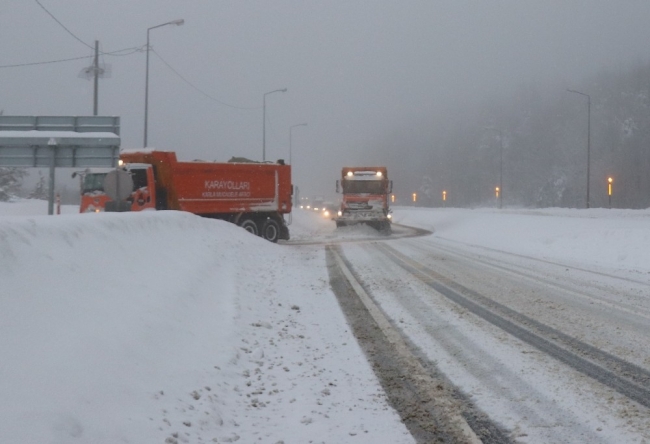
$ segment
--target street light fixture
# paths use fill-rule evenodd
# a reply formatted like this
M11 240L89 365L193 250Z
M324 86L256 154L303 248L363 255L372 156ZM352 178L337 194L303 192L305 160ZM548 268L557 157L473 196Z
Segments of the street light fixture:
M503 167L503 134L500 129L489 127L483 129L486 130L491 130L496 132L499 134L500 148L500 173L499 186L496 190L497 192L498 206L501 210L502 206L502 189Z
M265 161L266 145L266 129L265 131L266 123L266 96L273 93L278 92L286 92L288 88L283 88L285 89L279 89L268 92L263 95L263 161Z
M171 25L175 25L179 26L184 24L184 19L178 19L151 27L147 29L146 61L146 71L145 94L145 104L144 127L144 139L143 146L146 148L148 145L148 102L149 80L149 63L150 41L150 30L164 26Z
M575 93L587 97L587 110L588 114L587 125L587 180L586 203L586 208L589 209L590 207L589 187L590 181L590 97L589 95L575 90L567 89L568 92Z
M611 199L612 195L613 179L612 177L608 177L607 182L608 180L608 193L609 205L609 209L611 209Z
M307 123L303 123L299 124L293 125L290 127L290 136L289 155L289 164L292 165L292 132L293 128L301 126L308 126Z

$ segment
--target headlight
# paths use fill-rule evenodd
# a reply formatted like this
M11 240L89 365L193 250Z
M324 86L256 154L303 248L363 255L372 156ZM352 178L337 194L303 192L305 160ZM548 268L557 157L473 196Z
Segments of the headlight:
M338 214L339 217L343 215L343 213L340 209L337 214Z
M330 215L329 211L327 210L326 209L323 213L326 217Z
M392 215L390 214L388 214L387 217L388 219L392 219Z

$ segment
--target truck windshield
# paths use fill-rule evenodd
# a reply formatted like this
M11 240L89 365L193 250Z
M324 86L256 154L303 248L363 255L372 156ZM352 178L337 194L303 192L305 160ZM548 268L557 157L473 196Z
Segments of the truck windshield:
M385 182L381 180L347 180L345 178L342 182L343 194L385 194L386 191Z
M130 171L133 182L133 189L134 191L147 186L147 169L135 169L135 168Z
M90 173L85 175L82 188L82 193L88 193L96 191L104 191L104 180L107 173Z

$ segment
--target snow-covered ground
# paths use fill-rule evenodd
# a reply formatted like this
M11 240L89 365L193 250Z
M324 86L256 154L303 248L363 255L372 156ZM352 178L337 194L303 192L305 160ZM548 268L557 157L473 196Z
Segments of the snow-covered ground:
M61 216L47 216L47 202L38 201L0 203L0 441L27 443L203 442L338 443L408 443L414 441L387 400L348 327L329 286L322 245L273 245L232 225L176 212L154 212L131 214L77 214L77 207L63 206ZM650 276L650 210L506 210L424 209L399 207L394 210L395 222L432 230L433 236L473 249L491 249L645 277ZM334 223L310 212L297 210L293 214L292 239L336 241ZM338 231L345 239L362 239L372 233L363 229Z
M398 416L388 405L384 394L347 325L329 285L323 248L315 246L289 247L268 243L229 223L205 219L181 212L155 212L124 214L76 214L76 207L64 207L61 216L47 216L46 202L0 203L0 240L0 441L10 443L105 443L190 442L341 443L414 442ZM296 216L291 229L299 234L301 214Z
M403 207L395 210L395 222L432 230L437 238L459 242L465 245L486 248L543 259L556 260L568 264L645 274L650 274L650 210L592 209L574 209L554 208L531 210L499 209L424 209Z

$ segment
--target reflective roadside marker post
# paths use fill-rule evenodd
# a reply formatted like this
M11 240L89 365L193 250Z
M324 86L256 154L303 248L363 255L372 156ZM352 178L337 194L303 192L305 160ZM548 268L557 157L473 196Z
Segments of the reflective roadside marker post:
M607 182L608 180L608 195L609 205L609 209L611 209L612 188L613 184L613 179L612 177L608 177Z
M417 193L413 193L412 195L412 199L415 204L417 201Z
M391 203L394 203L395 201L395 195L393 194L391 194Z
M446 205L446 198L447 192L443 190L442 193L443 203L443 207L447 206Z
M497 201L499 201L500 189L501 188L497 187L496 186L495 191Z

